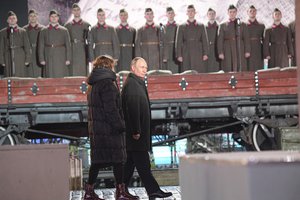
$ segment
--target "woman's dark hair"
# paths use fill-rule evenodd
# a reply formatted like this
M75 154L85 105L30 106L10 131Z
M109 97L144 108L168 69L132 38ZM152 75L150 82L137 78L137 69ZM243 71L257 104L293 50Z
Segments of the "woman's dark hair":
M115 63L114 59L111 56L107 55L102 55L98 57L93 61L93 64L94 68L108 68L112 70L113 70Z

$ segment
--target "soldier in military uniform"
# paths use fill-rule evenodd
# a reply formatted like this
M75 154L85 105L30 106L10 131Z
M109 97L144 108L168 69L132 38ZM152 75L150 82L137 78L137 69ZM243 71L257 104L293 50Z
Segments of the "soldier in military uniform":
M31 53L29 41L27 35L26 30L22 28L17 25L17 17L15 13L9 10L7 19L8 27L1 30L0 33L0 63L4 69L4 76L7 77L15 76L20 77L25 77L25 68L29 65L31 57Z
M237 9L234 5L230 5L228 9L228 13L229 19L227 22L221 24L219 29L218 44L218 51L219 57L222 61L221 62L221 67L226 73L231 71L235 72L240 71L247 71L247 67L246 58L250 57L250 45L249 34L247 29L247 25L236 18L237 13Z
M295 21L294 21L289 24L289 28L291 32L292 40L293 49L294 53L294 56L292 57L292 61L291 65L293 66L297 66L296 59L296 54L297 56L296 51L296 32L295 25Z
M250 55L251 55L247 60L247 66L249 71L256 71L263 68L263 36L265 28L265 25L258 22L256 18L257 11L255 7L251 5L247 12L249 17L247 24L249 34L251 51L250 50Z
M118 72L124 70L130 71L130 66L132 58L133 60L134 54L134 45L136 34L136 30L128 24L127 19L128 21L128 13L125 9L121 9L119 13L120 20L121 22L119 26L116 29L120 45L120 56L117 65L116 72Z
M291 32L288 27L284 26L281 22L282 14L280 10L276 8L273 13L273 18L274 22L272 26L265 31L264 46L264 57L269 60L268 61L268 66L269 68L278 67L285 67L289 66L289 64L288 60L293 56L293 52L292 41Z
M97 16L98 22L95 26L93 26L89 34L89 57L91 62L97 57L101 55L109 55L115 59L116 61L119 59L120 49L118 38L115 29L111 26L106 24L105 22L106 16L104 10L100 7L97 12Z
M146 8L145 10L145 14L144 16L146 20L146 24L140 28L138 29L135 44L135 56L144 58L148 64L149 70L154 70L163 69L162 64L163 62L167 62L167 50L164 46L164 37L165 32L162 27L155 25L153 20L154 18L154 14L152 9L150 8Z
M38 53L40 63L43 65L43 76L49 78L58 78L62 77L69 76L69 69L71 58L71 50L70 37L67 29L58 23L59 17L59 13L55 10L51 10L49 16L50 22L48 26L41 30L39 38Z
M217 42L218 30L219 26L216 21L215 19L216 17L216 11L211 8L209 8L207 14L208 21L206 27L205 25L208 42L208 47L209 51L208 56L208 60L205 61L205 72L215 72L220 70L220 64L217 51Z
M38 13L34 10L29 10L28 14L28 18L29 22L26 26L23 27L26 31L28 35L28 37L30 44L32 53L31 56L31 61L28 67L26 67L25 76L28 77L41 77L42 75L42 67L39 63L38 61L37 50L38 37L40 32L44 27L44 26L38 23Z
M166 10L166 13L168 20L167 24L165 26L165 48L167 48L168 55L168 59L166 65L166 69L172 71L172 73L178 73L179 71L179 64L176 57L175 52L175 43L177 30L178 26L175 20L174 21L175 13L172 7L168 7Z
M176 44L176 55L179 62L182 62L182 71L189 70L195 70L201 73L205 73L204 61L208 60L208 46L206 34L204 25L197 22L195 18L196 11L193 5L189 5L187 8L187 12L188 18L187 22L179 26L177 33Z
M72 13L74 17L74 19L70 22L66 23L65 26L68 30L70 35L71 42L72 56L70 68L70 75L75 76L87 76L89 71L88 70L87 46L87 38L90 25L88 22L84 21L81 17L81 9L78 4L76 4L76 3L72 5Z

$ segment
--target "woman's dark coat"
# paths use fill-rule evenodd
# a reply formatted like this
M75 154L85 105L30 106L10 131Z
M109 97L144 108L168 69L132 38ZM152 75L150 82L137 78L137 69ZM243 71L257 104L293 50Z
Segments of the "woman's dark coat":
M121 104L120 93L116 83L116 75L112 70L105 68L95 68L92 72L88 79L89 88L88 99L89 112L88 117L88 126L90 138L91 150L91 163L118 163L126 161L125 128L124 118L123 116Z
M122 91L122 102L123 108L126 127L126 139L127 151L147 151L151 150L151 138L150 129L151 115L150 104L146 87L144 81L132 73L130 73L127 78L126 82ZM139 140L135 140L132 136L137 133L141 134Z

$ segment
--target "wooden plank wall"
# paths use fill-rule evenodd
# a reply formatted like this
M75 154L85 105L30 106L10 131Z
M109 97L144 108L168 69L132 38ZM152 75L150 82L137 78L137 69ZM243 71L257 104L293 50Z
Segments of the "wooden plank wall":
M7 91L8 93L7 88L8 90L7 85L7 80L0 80L0 105L3 104L7 104L8 102L8 100Z

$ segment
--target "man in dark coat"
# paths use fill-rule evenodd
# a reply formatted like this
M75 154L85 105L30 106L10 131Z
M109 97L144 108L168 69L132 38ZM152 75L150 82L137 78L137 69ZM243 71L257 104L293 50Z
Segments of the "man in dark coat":
M268 66L269 68L278 67L285 67L289 66L289 58L292 58L293 54L292 40L291 36L291 32L288 27L284 26L281 22L282 15L280 10L276 8L273 13L274 24L270 28L266 29L265 33L264 46L264 57L269 60L268 62Z
M119 59L120 50L118 38L115 29L111 26L106 24L105 22L106 16L104 10L100 7L97 12L97 16L98 22L95 26L93 26L89 34L89 57L90 61L93 61L97 56L104 55L109 55L113 57L116 61Z
M25 76L28 77L41 77L42 75L42 67L39 63L37 54L37 50L38 38L40 32L44 27L44 26L38 23L38 13L34 10L29 10L28 15L29 24L23 27L26 31L27 32L31 48L32 53L31 56L31 61L28 67L26 67Z
M151 115L150 104L147 89L145 85L144 78L147 72L147 62L142 58L138 57L132 60L131 67L132 73L129 74L124 85L122 92L122 104L126 127L126 135L127 161L125 167L125 172L124 183L128 185L131 178L136 167L150 199L153 198L162 198L172 196L172 193L168 192L163 192L154 178L151 172L151 166L148 153L151 149L151 138L150 127Z
M120 56L117 65L116 73L117 72L124 70L130 71L130 64L134 54L134 45L136 34L136 30L128 24L127 19L128 21L128 13L125 9L121 9L119 13L120 20L121 22L119 26L116 29L120 45Z
M43 77L52 78L58 78L68 76L70 75L69 67L71 59L71 47L69 34L67 29L58 23L59 19L59 15L56 10L52 10L49 14L49 18L50 22L46 28L42 29L39 36L38 53L40 63L43 65Z
M205 25L208 42L208 47L209 51L208 55L208 59L205 63L205 72L216 72L220 70L220 64L217 51L217 43L218 29L219 27L215 19L216 17L216 11L211 8L209 8L207 14L208 22L206 26Z
M162 64L163 62L167 62L167 52L165 47L164 49L164 30L160 27L154 24L154 14L152 9L150 8L146 8L145 10L145 14L146 24L140 28L138 29L135 44L135 56L141 57L145 59L148 64L150 70L154 70L163 69Z
M208 60L208 47L207 38L205 32L205 28L203 24L198 23L195 19L196 11L193 5L188 5L187 12L188 18L187 22L179 26L177 31L176 48L176 53L178 61L182 63L182 67L181 71L190 70L195 70L201 73L205 73L204 61Z
M0 35L1 39L0 40L0 64L4 69L5 73L4 74L5 77L17 76L20 77L25 77L25 68L29 65L31 57L31 53L29 41L27 35L26 30L22 28L17 25L17 17L15 13L9 10L7 19L8 27L1 30Z
M252 4L248 10L248 14L249 18L247 24L249 34L251 51L250 52L250 56L247 60L247 66L249 71L256 71L263 68L263 36L265 28L265 25L258 22L256 18L257 11L255 7Z
M296 57L297 53L296 55L296 34L295 21L293 21L289 24L289 28L291 32L292 40L294 55L292 58L292 62L291 65L293 66L297 66L296 59L297 61Z
M219 57L222 61L221 62L221 68L226 72L248 71L247 70L246 58L250 57L250 44L249 35L246 24L241 22L240 19L236 18L237 12L237 8L233 5L229 5L228 11L229 21L226 22L220 25L218 39L218 51Z
M77 5L76 3L72 5L72 11L74 18L71 22L69 22L64 26L68 29L70 36L71 41L72 57L70 67L70 75L73 76L87 76L88 72L88 68L87 47L87 38L90 25L88 22L84 21L81 17L81 10L78 4Z
M172 7L169 7L166 9L166 13L168 20L167 24L165 26L165 48L167 48L168 55L168 59L166 65L166 69L172 71L172 73L179 73L179 63L176 57L175 52L175 44L176 36L178 25L174 19L175 15L175 13Z

